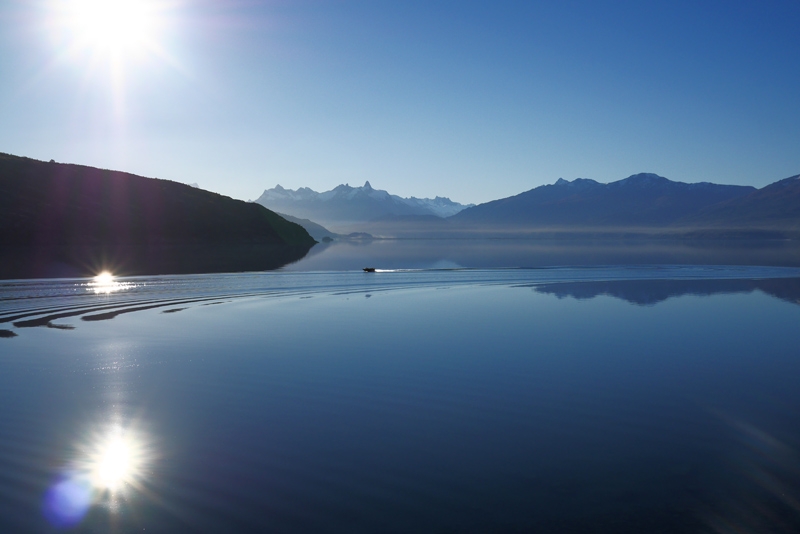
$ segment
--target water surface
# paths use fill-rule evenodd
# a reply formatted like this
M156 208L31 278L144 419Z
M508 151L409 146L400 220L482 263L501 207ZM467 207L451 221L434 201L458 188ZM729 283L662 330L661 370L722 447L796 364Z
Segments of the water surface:
M289 271L329 271L350 270L372 267L418 269L445 268L511 268L526 267L635 265L641 266L676 265L712 265L787 266L800 267L800 242L782 239L654 239L633 236L629 238L600 237L595 239L583 237L564 238L426 239L339 240L314 246L304 258L282 268Z
M800 526L800 402L799 373L800 272L790 268L671 266L362 272L294 272L130 278L99 288L87 280L19 281L0 284L0 328L16 336L0 339L0 532L18 532L320 532L796 532ZM110 488L104 448L117 431L137 467Z

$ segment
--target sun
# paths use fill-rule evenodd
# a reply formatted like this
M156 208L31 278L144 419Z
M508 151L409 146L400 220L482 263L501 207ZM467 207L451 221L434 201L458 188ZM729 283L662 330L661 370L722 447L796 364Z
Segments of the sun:
M183 65L169 50L168 44L174 42L177 30L181 25L184 0L41 0L43 36L51 43L53 55L46 69L67 67L80 77L83 87L104 92L110 96L108 119L121 133L124 129L129 115L128 103L129 91L159 72L165 64L183 73ZM94 99L86 100L89 105L104 105Z
M128 55L143 52L154 45L161 18L159 6L156 0L59 0L54 5L54 9L58 14L58 26L68 34L68 39L74 48L87 49L94 53L112 56Z

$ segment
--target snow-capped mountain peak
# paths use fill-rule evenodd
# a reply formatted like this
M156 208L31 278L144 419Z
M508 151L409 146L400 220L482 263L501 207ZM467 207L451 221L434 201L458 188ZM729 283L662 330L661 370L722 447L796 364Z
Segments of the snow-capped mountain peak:
M279 185L265 191L256 201L268 208L294 216L322 222L372 220L388 216L412 216L416 215L448 217L468 207L444 197L426 198L404 198L391 194L387 191L374 188L367 180L362 187L353 187L348 184L341 184L331 190L320 193L304 187L294 190L284 188Z

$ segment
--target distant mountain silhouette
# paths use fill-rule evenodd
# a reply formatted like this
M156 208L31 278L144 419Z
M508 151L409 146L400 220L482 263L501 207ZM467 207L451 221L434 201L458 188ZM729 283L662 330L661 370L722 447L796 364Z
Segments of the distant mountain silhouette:
M800 305L800 278L769 278L767 279L744 279L682 280L678 279L656 280L633 280L587 281L541 284L534 287L535 292L554 295L559 298L591 299L600 296L611 296L637 305L646 306L653 305L671 298L687 295L704 296L728 293L748 293L758 290L782 300Z
M680 223L693 226L714 227L782 229L800 230L800 175L795 175L744 195L710 206L691 216L685 217Z
M405 198L390 194L386 191L373 189L368 180L362 187L352 187L348 185L340 185L330 191L319 193L308 188L301 188L296 190L286 189L279 185L274 188L266 190L255 202L275 211L316 222L327 226L368 222L394 216L434 216L438 218L448 217L468 207L441 196L433 199Z
M266 206L295 216L335 225L343 232L368 231L377 236L411 238L538 236L555 238L616 237L646 237L712 240L729 239L758 241L800 237L800 175L780 181L760 189L747 186L676 182L652 173L640 173L606 185L590 179L559 180L553 184L541 186L514 196L474 206L464 206L440 197L433 199L405 199L371 188L369 182L359 189L343 185L325 193L317 193L307 188L292 191L279 187L265 191L258 201Z
M674 182L654 174L642 173L608 184L580 178L570 181L559 179L555 184L541 186L515 196L486 203L466 209L448 219L454 225L468 225L543 228L654 228L667 226L716 204L745 196L755 191L754 187L695 183Z
M68 164L50 163L0 153L0 278L20 278L91 275L102 269L111 269L117 274L148 274L238 271L272 269L303 257L315 242L303 228L256 204L244 202L176 182L142 177L126 173Z

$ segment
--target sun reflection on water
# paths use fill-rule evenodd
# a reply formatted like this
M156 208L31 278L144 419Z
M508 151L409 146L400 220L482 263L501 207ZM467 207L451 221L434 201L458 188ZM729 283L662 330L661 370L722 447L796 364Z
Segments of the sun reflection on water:
M107 504L110 510L116 507L116 503L134 491L142 491L146 472L154 460L153 448L145 434L132 428L125 428L117 423L92 432L86 440L77 445L74 459L45 494L43 513L50 523L60 528L70 528L80 523L92 505Z
M114 275L107 271L103 271L94 277L87 285L89 291L92 291L96 294L108 294L133 288L135 285L131 283L118 281Z
M136 441L125 435L120 427L114 427L108 435L97 444L89 459L89 465L91 472L90 480L95 488L116 491L126 484L135 481L139 473L141 460L140 453Z

